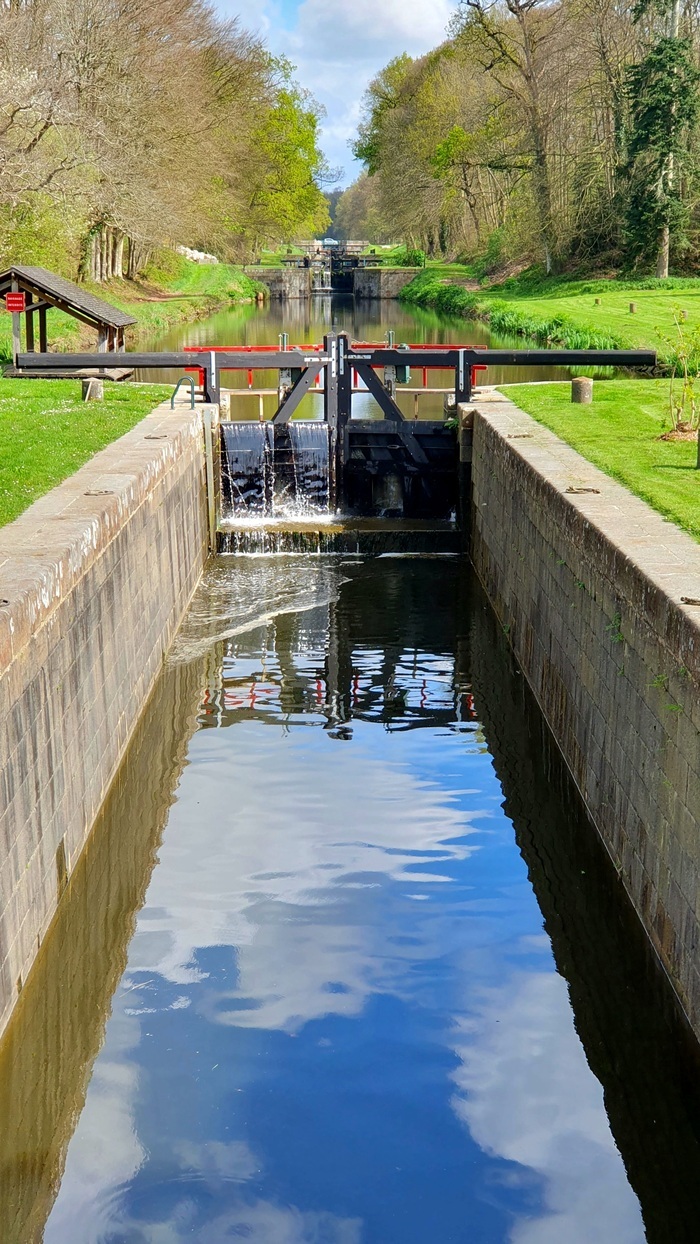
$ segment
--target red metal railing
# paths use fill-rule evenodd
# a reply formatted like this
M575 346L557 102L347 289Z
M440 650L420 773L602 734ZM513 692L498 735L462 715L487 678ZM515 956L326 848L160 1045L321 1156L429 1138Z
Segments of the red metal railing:
M184 351L190 353L242 353L250 352L261 353L279 353L280 345L256 345L216 346L191 345L182 347ZM408 349L444 351L464 349L473 350L488 349L481 345L464 345L453 343L409 343ZM354 341L350 343L353 350L381 349L386 348L386 341L378 342L358 342ZM306 353L320 353L323 349L322 343L290 345L290 349L301 350ZM487 364L476 364L471 367L471 385L477 385L477 373L487 370ZM187 372L198 372L198 384L203 388L205 375L203 368L186 368ZM248 388L253 388L254 369L242 368L235 370L247 370ZM420 368L422 375L422 388L428 388L428 368ZM353 368L353 388L357 388L359 383L357 374ZM314 383L314 387L318 388L321 384L320 372ZM444 369L452 371L452 366ZM410 367L410 357L407 361Z

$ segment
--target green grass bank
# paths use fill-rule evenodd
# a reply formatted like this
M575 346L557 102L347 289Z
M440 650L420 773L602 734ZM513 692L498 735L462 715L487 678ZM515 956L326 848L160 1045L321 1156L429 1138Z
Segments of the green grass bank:
M105 385L104 401L82 402L80 381L0 379L0 526L10 522L26 509L31 503L67 478L102 448L128 431L171 393L171 386L126 383Z
M695 441L671 441L659 439L670 430L669 380L606 380L594 383L594 402L590 406L572 404L569 383L505 386L502 390L516 405L546 426L593 464L624 485L660 513L700 540L700 471L696 470L697 446Z
M700 333L700 278L683 278L631 280L597 280L545 279L535 273L526 273L496 285L480 286L470 266L430 264L401 293L402 302L433 309L444 314L486 321L496 334L507 336L523 336L539 344L577 349L650 348L657 351L660 362L670 364L675 357L678 334L673 315L681 319L685 334ZM635 303L636 311L630 314L630 303Z

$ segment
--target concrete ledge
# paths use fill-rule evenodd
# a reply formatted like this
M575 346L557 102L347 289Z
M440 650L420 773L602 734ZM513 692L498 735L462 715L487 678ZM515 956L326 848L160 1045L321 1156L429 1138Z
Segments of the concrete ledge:
M700 546L499 394L491 392L474 404L472 555L476 567L634 905L670 977L696 1034L700 1036L700 689L700 608L681 599L700 600Z
M0 962L0 1031L4 1026L151 690L168 645L198 581L207 551L207 536L201 408L194 412L162 406L0 532Z

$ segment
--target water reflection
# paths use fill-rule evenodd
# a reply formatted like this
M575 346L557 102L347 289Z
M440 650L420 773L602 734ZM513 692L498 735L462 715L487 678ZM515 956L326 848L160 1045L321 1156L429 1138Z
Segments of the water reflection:
M695 1239L698 1209L697 1069L684 1044L636 925L627 912L483 600L453 559L223 558L213 565L178 640L147 725L123 772L102 835L86 860L105 867L72 880L69 924L48 942L40 994L31 978L1 1064L5 1117L14 1121L3 1141L3 1241L57 1244L170 1244L243 1238L266 1244L420 1244L428 1240L520 1244L674 1244ZM26 1123L20 1106L33 1092ZM153 794L143 784L154 765Z
M45 1240L73 1241L76 1221L89 1241L218 1241L238 1235L255 1241L410 1244L427 1240L548 1241L564 1228L573 1241L643 1240L639 1206L610 1133L599 1085L590 1073L512 831L471 697L471 609L466 582L449 560L379 559L370 564L326 566L318 596L303 612L274 613L246 632L218 640L218 673L210 671L200 719L135 934ZM221 572L214 576L215 613L222 615ZM183 642L197 641L196 620Z
M128 763L115 781L87 846L72 877L0 1047L0 1236L4 1244L33 1244L43 1238L44 1225L59 1185L67 1146L83 1106L92 1063L102 1042L113 994L126 965L127 948L133 934L135 914L142 906L158 843L185 755L186 741L194 726L203 673L195 664L173 668L162 677L134 734ZM109 1121L116 1143L131 1126L127 1111L120 1118L117 1100ZM104 1132L95 1159L103 1178L112 1133ZM80 1228L74 1225L72 1239L80 1240ZM128 1078L132 1074L127 1066L120 1073Z
M565 982L550 971L550 945L545 937L539 942L543 971L510 971L504 983L478 990L467 1015L457 1021L454 1048L461 1065L453 1076L457 1088L453 1106L483 1150L513 1162L517 1179L539 1180L542 1200L537 1212L515 1223L509 1237L513 1244L585 1244L606 1240L635 1244L642 1236L637 1207L625 1192L626 1179L604 1111L602 1087L591 1075L571 1021L571 1012ZM538 952L529 939L525 952Z
M460 343L464 345L525 348L529 343L523 339L493 334L485 324L410 307L395 300L355 300L347 294L267 303L264 307L238 306L191 324L181 324L164 333L143 334L136 343L141 350L177 350L189 345L277 345L281 331L288 332L291 344L319 343L331 326L348 333L353 341L384 342L388 329L395 330L397 343L420 344ZM565 379L572 375L570 369L559 367L491 368L485 375L489 384ZM232 416L233 420L258 419L259 398L243 396L249 382L245 372L226 372L222 383L233 391ZM399 386L398 402L407 417L414 418L415 405L412 393L423 385L422 372L413 370L409 387ZM418 407L419 418L438 419L443 415L443 396L436 393L421 398ZM322 418L322 397L310 395L302 400L297 418L303 419ZM428 373L427 387L447 389L454 384L454 371L432 371ZM354 399L353 410L357 417L369 417L380 412L373 400L360 394ZM277 372L255 372L254 389L275 387L278 382ZM272 416L278 402L269 395L262 401L266 419ZM143 379L172 381L173 372L148 372Z

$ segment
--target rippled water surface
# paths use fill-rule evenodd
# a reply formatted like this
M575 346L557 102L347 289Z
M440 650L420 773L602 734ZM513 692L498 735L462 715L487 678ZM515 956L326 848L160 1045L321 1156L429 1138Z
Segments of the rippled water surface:
M91 856L95 876L72 894L90 931L72 968L68 933L62 949L64 1006L61 1065L45 1073L72 1107L47 1191L46 1244L216 1244L240 1238L264 1244L610 1244L693 1238L699 1151L678 1032L659 1000L658 983L606 870L482 599L457 559L222 558L213 564L175 646L151 721L143 726ZM123 970L112 999L101 1002L96 982L78 998L76 981L102 953ZM101 833L113 844L109 870L97 869ZM153 771L153 807L137 791L150 762ZM71 1097L61 1076L79 1049ZM128 870L141 851L144 895ZM162 767L159 748L176 758Z

